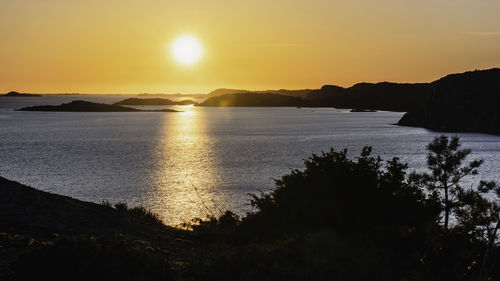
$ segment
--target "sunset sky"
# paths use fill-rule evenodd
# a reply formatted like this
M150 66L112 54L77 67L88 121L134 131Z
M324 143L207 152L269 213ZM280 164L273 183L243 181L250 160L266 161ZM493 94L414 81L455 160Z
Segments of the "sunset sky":
M363 81L428 82L450 73L500 66L500 0L494 0L289 0L209 0L186 0L182 1L158 0L82 0L78 1L48 0L0 0L0 92L16 91L46 93L68 92L97 93L137 93L150 92L175 93L179 92L202 93L221 87L258 90L286 88L291 89L318 88L325 84L348 86ZM171 49L176 39L188 34L198 40L202 48L202 54L198 62L185 66L174 60Z

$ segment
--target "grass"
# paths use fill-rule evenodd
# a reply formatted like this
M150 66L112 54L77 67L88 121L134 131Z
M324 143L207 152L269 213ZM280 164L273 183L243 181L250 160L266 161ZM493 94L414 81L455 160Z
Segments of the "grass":
M119 212L130 217L144 222L148 222L157 225L165 225L159 216L159 215L149 210L142 205L133 207L132 208L128 207L126 203L122 202L117 203L113 206L109 201L103 200L100 205L116 209Z

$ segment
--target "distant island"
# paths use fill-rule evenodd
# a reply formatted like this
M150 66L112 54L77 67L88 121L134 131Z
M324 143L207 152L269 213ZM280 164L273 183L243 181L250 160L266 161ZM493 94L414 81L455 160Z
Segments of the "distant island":
M349 112L368 112L366 113L373 112L377 112L376 110L364 109L353 109Z
M174 94L178 97L190 96L198 98L208 98L203 102L199 104L191 100L174 101L162 98L128 98L112 105L98 104L80 101L56 106L36 106L19 109L25 111L107 111L111 112L132 111L152 111L122 107L120 105L187 105L191 104L208 107L328 107L351 109L355 112L371 112L379 110L402 112L407 112L397 125L421 127L439 131L460 132L476 132L500 134L500 112L497 107L500 101L500 68L494 68L487 70L479 70L457 74L452 74L430 83L393 83L389 82L371 83L359 83L347 88L334 85L325 85L319 89L249 91L251 90L219 88L205 95ZM42 95L11 92L2 96L15 97L33 97ZM154 96L157 94L140 94L144 97ZM174 111L165 109L153 111Z
M26 107L16 110L19 111L39 111L62 112L180 112L175 110L170 109L152 110L145 110L132 108L113 104L112 105L106 104L89 102L87 101L78 100L68 103L64 103L60 105L50 105L36 106Z
M371 112L379 110L407 112L397 125L422 127L434 130L454 132L476 132L500 134L500 111L497 107L500 103L500 68L485 70L479 70L457 74L452 74L430 83L392 83L388 82L374 83L360 83L348 88L332 85L326 85L317 90L302 90L292 91L284 90L260 92L254 92L243 90L220 89L212 92L212 96L199 106L219 106L224 107L233 106L238 107L251 106L273 107L277 106L288 107L320 107L351 108L351 112Z
M367 83L361 83L348 88L330 85L326 85L318 90L284 90L257 92L244 91L209 97L206 101L200 104L200 106L223 106L227 107L234 106L246 106L250 107L254 106L271 107L275 106L286 107L320 107L353 108L357 110L370 111L379 110L396 111L405 112L424 104L432 91L430 84L403 84L384 82L375 84ZM225 89L218 92L231 92L231 90Z
M308 106L309 102L301 98L275 94L245 93L240 93L238 94L228 94L209 98L205 101L199 104L199 106L212 107L287 107Z
M466 73L449 75L430 84L432 88L432 93L424 104L417 108L406 113L398 123L398 125L421 127L433 130L453 132L478 132L496 134L500 134L500 69L496 68L488 70L467 72Z
M5 97L42 97L42 95L38 94L33 94L21 93L13 91L10 92L6 94L0 96Z
M114 105L187 105L196 104L198 103L191 100L173 101L169 99L159 98L148 98L144 99L136 98L129 98L113 104Z
M204 94L188 94L178 93L174 94L160 93L143 93L136 96L141 97L181 97L200 98L204 98L208 95Z
M305 98L306 96L314 90L310 89L289 90L285 89L275 90L253 91L241 89L234 89L221 88L214 90L204 96L209 98L212 97L220 96L230 94L240 94L244 93L263 94L275 94L289 96Z

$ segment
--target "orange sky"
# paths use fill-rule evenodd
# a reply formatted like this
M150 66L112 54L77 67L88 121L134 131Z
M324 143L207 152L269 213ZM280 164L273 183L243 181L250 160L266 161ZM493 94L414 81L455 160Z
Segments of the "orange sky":
M103 93L182 92L207 92L216 88L279 89L318 88L325 84L348 86L360 81L375 82L379 81L416 82L431 81L449 73L500 66L500 1L496 0L336 0L255 0L251 1L217 0L185 0L181 1L159 0L82 0L78 1L56 0L0 0L0 92L11 91L50 93L61 92ZM187 67L176 62L170 53L170 46L176 38L186 34L196 37L203 46L203 56L199 62Z

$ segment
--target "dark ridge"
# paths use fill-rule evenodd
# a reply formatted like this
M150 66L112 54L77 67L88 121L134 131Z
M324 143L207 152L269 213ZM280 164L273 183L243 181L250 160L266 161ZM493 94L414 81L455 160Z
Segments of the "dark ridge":
M1 177L0 178L0 229L7 232L40 236L49 235L53 233L84 234L91 234L124 232L138 234L146 234L150 231L164 231L172 229L166 226L160 226L141 222L122 215L116 209L101 205L82 201L65 196L44 192Z
M213 97L200 104L202 106L284 106L330 107L343 108L351 108L369 110L406 111L424 104L431 91L430 84L401 84L384 82L376 84L361 83L349 88L343 88L338 86L328 85L323 86L320 90L299 90L294 92L290 91L285 95L274 92L268 93L252 93L254 92L229 94Z
M228 94L220 96L212 97L200 104L200 106L213 107L289 107L306 106L310 104L307 101L301 98L275 94L243 93L238 94Z
M139 94L136 96L143 97L185 97L200 98L204 98L208 95L204 94L186 94L178 93L174 94L158 93L141 93L143 94Z
M205 97L213 97L225 95L230 94L253 93L256 94L276 94L288 96L298 97L305 98L312 90L310 89L292 90L283 89L275 90L253 91L240 89L231 89L221 88L213 91L207 94Z
M399 125L421 127L433 130L453 132L478 132L496 134L500 134L500 111L498 107L500 103L500 68L479 71L479 70L457 74L449 75L431 83L432 93L426 103L406 113L398 123Z
M139 215L141 208L124 209L118 205L114 208L106 204L96 204L45 192L0 177L0 280L94 280L102 278L106 280L172 280L172 270L175 261L188 259L190 251L184 244L176 241L190 234Z
M49 105L26 107L17 110L20 111L40 111L63 112L178 112L175 110L170 109L154 110L144 110L138 109L117 105L112 105L78 100L68 103L64 103L60 105Z
M173 101L169 99L159 98L148 98L144 99L136 98L128 98L126 99L115 103L112 105L186 105L197 104L197 103L191 100Z
M220 88L215 90L214 90L207 94L206 96L209 97L221 96L223 95L241 93L247 93L251 92L248 90L238 89L234 89Z
M42 97L42 95L36 94L19 93L19 92L12 91L6 94L0 96L7 97Z
M360 108L370 110L407 111L424 103L427 99L431 92L431 88L429 84L422 83L420 84L404 84L396 83L382 82L377 84L369 83L359 83L349 88L345 88L333 85L325 85L319 90L313 91L307 96L307 100L313 102L315 106L329 106L339 108Z

